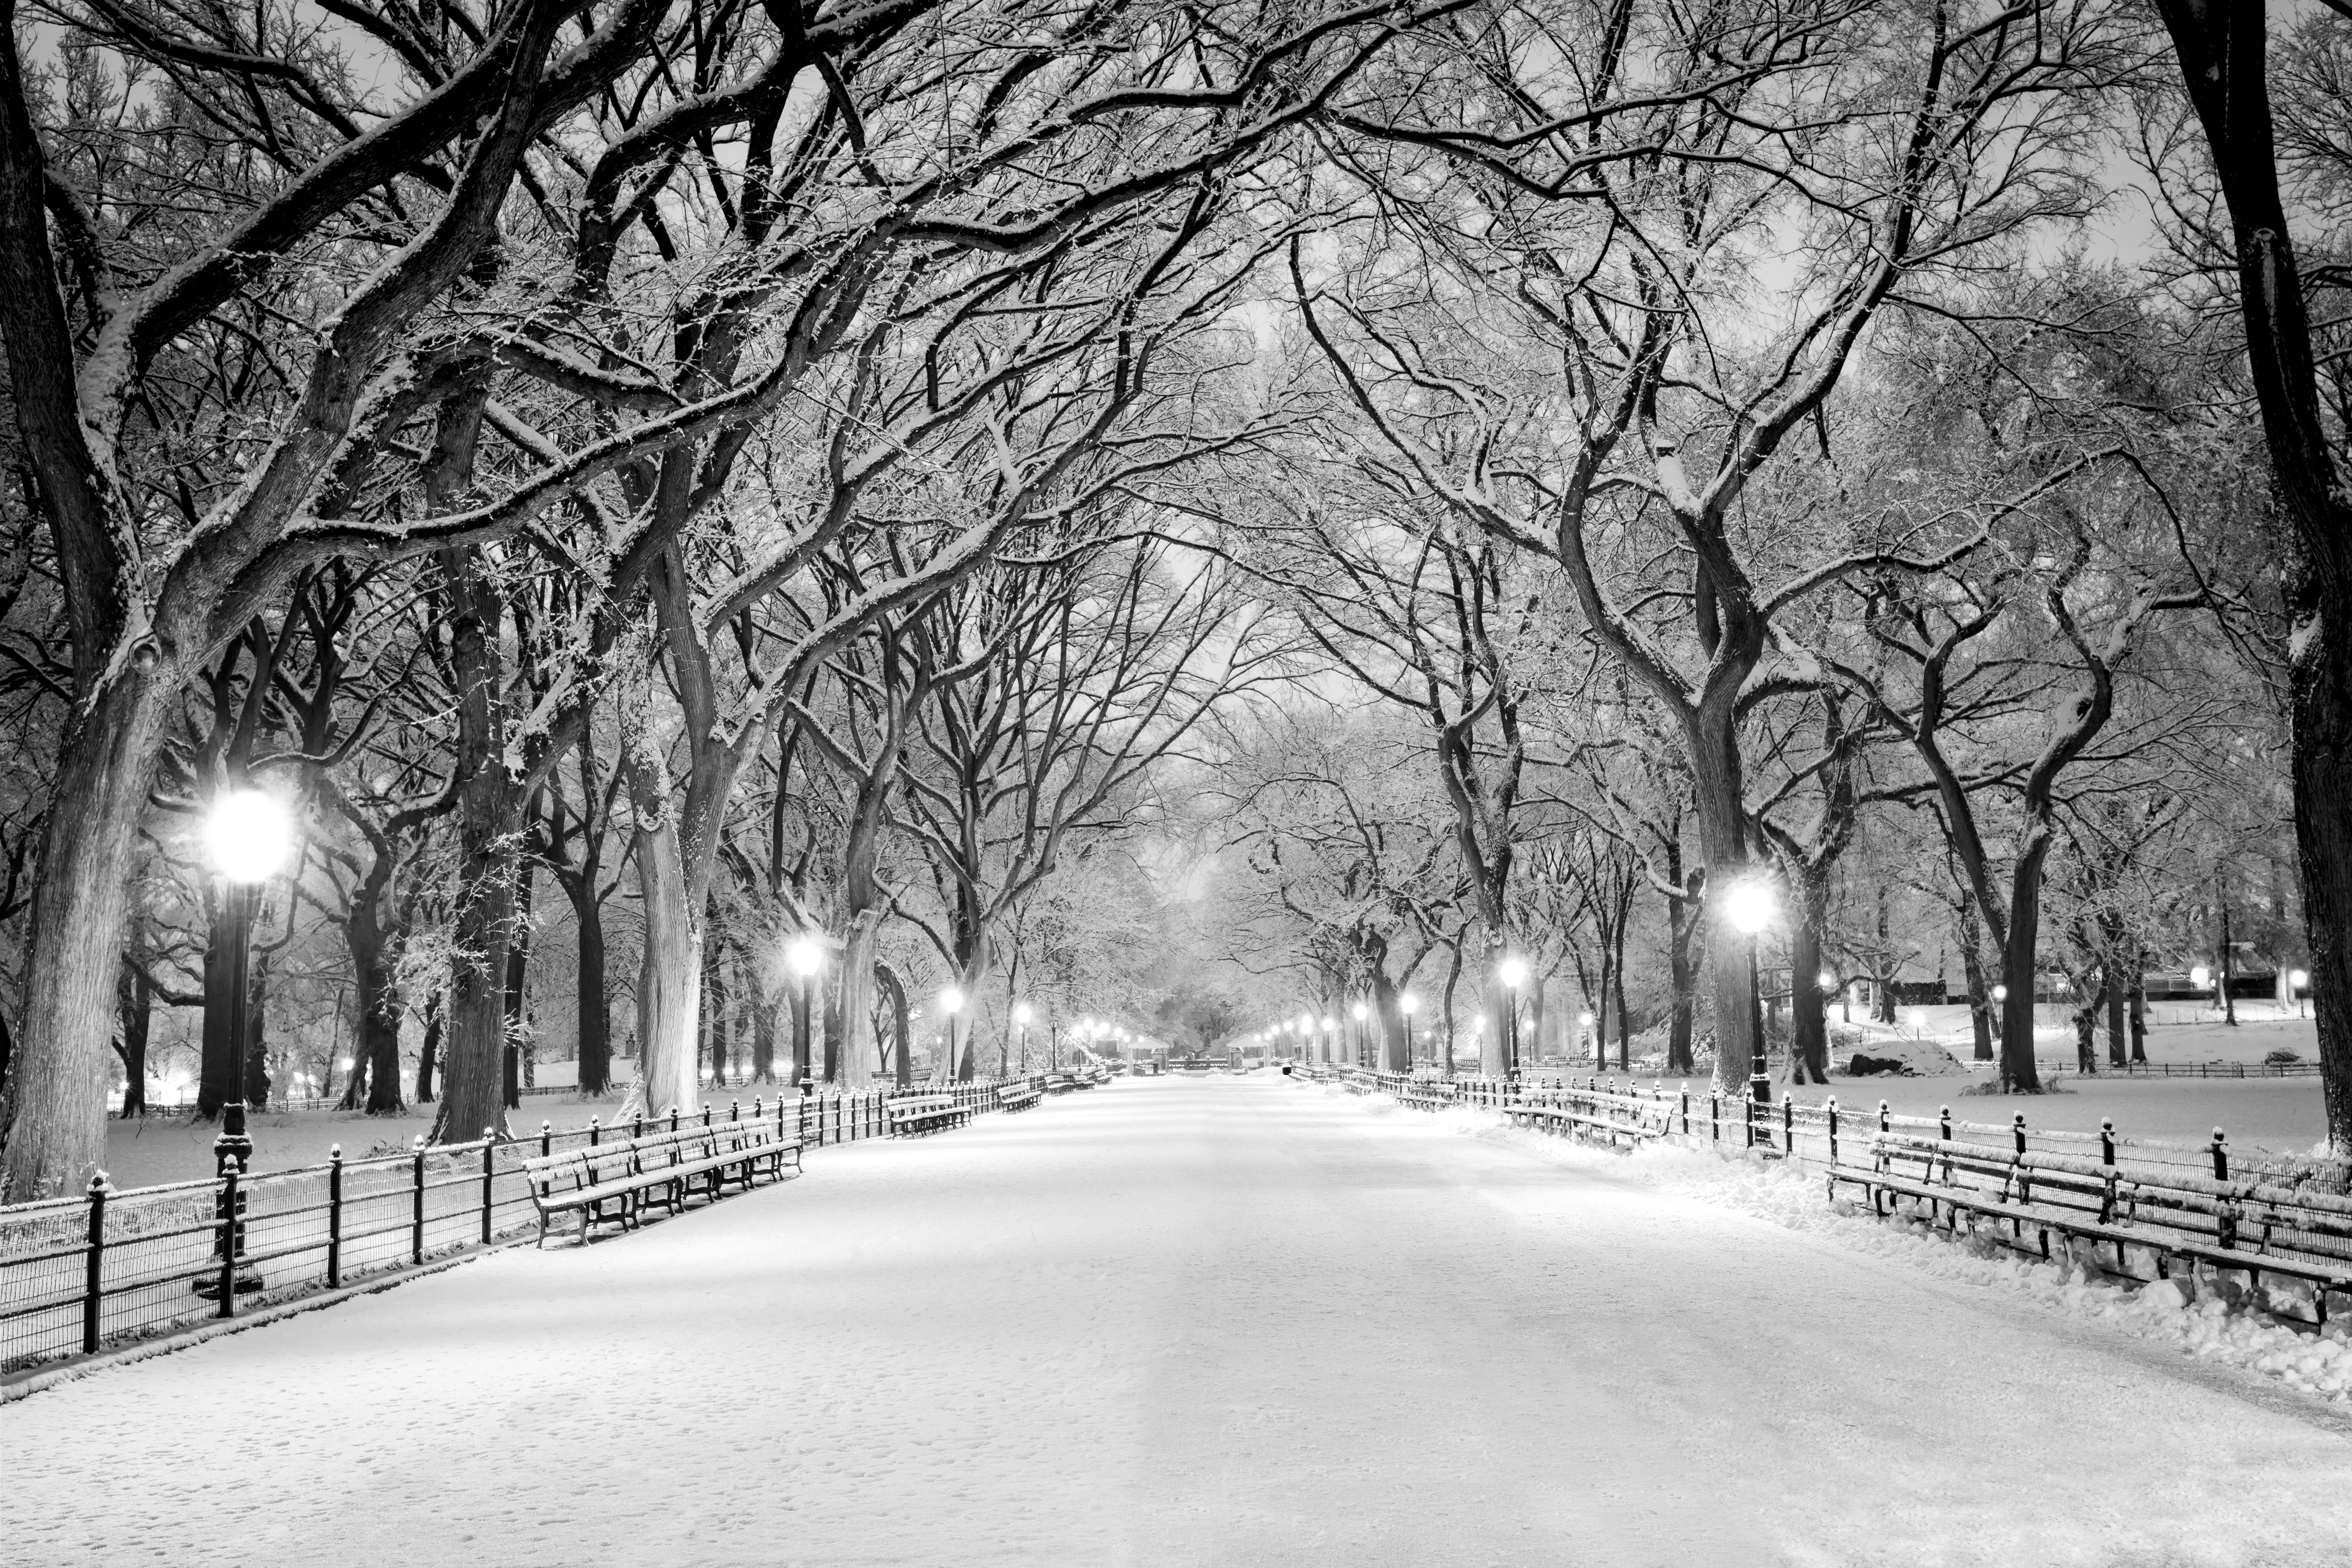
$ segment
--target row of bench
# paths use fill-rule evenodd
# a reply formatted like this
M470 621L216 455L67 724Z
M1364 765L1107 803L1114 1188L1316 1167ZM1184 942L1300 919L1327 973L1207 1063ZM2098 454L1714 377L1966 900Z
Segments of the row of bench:
M2197 1267L2245 1273L2249 1285L2260 1288L2265 1274L2297 1281L2309 1289L2312 1322L2325 1325L2330 1293L2352 1293L2352 1198L2264 1178L2205 1178L2162 1167L2137 1167L2056 1153L1997 1147L1895 1131L1878 1131L1867 1138L1868 1163L1833 1158L1826 1180L1832 1198L1843 1185L1861 1188L1874 1214L1886 1216L1908 1204L1950 1232L1986 1230L2006 1246L2053 1258L2053 1237L2082 1244L2077 1260L2144 1283Z
M2062 1246L2078 1261L2141 1283L2170 1279L2199 1268L2242 1276L2255 1289L2270 1279L2294 1281L2307 1292L2311 1322L2325 1325L2330 1295L2352 1295L2352 1196L2322 1189L2326 1172L2295 1170L2231 1176L2221 1134L2193 1157L2212 1159L2212 1176L2131 1156L2131 1148L2108 1131L2100 1135L2098 1158L2027 1149L2021 1118L2011 1149L1955 1137L1948 1114L1934 1135L1881 1127L1841 1140L1833 1110L1827 1122L1828 1155L1822 1163L1832 1199L1842 1187L1860 1188L1874 1213L1884 1217L1907 1207L1951 1233L1966 1230L2049 1260ZM1621 1147L1669 1139L1703 1142L1720 1133L1713 1109L1702 1131L1682 1097L1530 1087L1498 1108L1510 1122ZM1784 1103L1781 1115L1765 1121L1761 1149L1771 1158L1813 1159L1798 1152L1794 1108ZM1390 1089L1400 1103L1431 1110L1458 1101L1448 1086L1406 1081ZM1775 1122L1785 1122L1777 1151L1770 1136Z
M538 1245L543 1246L552 1222L577 1214L583 1244L601 1223L634 1229L649 1207L675 1214L698 1195L715 1202L730 1184L749 1191L763 1174L772 1181L801 1168L803 1140L784 1133L778 1121L758 1115L747 1120L691 1123L525 1159L523 1169L539 1222ZM899 1096L891 1100L886 1111L892 1136L917 1136L961 1125L975 1113L975 1107L955 1091ZM1043 1098L1037 1085L1025 1080L997 1090L996 1104L1007 1111L1026 1109Z

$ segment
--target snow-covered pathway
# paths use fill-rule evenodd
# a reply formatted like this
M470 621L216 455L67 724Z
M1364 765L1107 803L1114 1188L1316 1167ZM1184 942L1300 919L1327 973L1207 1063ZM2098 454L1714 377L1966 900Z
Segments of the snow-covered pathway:
M2352 1561L2352 1442L2331 1418L1998 1293L1962 1288L1742 1215L1265 1076L1122 1082L936 1139L824 1150L801 1180L590 1247L504 1253L381 1295L93 1377L0 1408L0 1562L405 1564L1362 1564L2336 1563Z

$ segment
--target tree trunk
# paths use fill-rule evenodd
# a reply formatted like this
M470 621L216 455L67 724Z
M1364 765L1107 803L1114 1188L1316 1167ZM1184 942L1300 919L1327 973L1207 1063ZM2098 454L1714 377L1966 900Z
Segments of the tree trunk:
M667 817L639 820L635 846L645 927L637 1005L640 1057L637 1098L649 1116L676 1107L683 1111L700 1109L697 1038L704 932L698 910L689 905L677 826Z
M887 999L893 1019L893 1045L890 1069L895 1088L902 1091L912 1087L910 1021L905 990L893 970L877 961L869 969L875 984Z
M2126 973L2124 956L2126 952L2119 921L2111 918L2105 922L2103 968L2109 1066L2121 1068L2126 1064L2126 1017L2127 1000L2137 977Z
M434 1103L437 1096L436 1078L445 1027L445 1010L441 994L437 990L428 1001L425 1011L414 1099L419 1104Z
M143 1117L147 1110L146 1081L152 994L143 973L130 964L123 964L119 993L120 1054L125 1075L125 1089L121 1114L122 1118Z
M875 949L881 915L879 908L866 908L845 916L839 935L841 955L834 991L840 1030L844 1088L855 1090L866 1087L881 1057L873 1020L876 1004Z
M2249 366L2263 416L2277 496L2294 525L2296 545L2287 563L2287 605L2294 622L2290 677L2294 799L2323 1086L2331 1142L2338 1152L2352 1148L2352 519L2322 419L2306 305L2279 187L2265 67L2267 6L2158 0L2179 58L2184 84L2204 131L2231 221Z
M606 953L599 905L592 887L586 897L573 899L578 952L575 997L578 1020L577 1079L580 1094L602 1097L611 1087L611 1024L606 985Z
M1726 891L1740 879L1763 874L1748 856L1741 788L1741 767L1729 702L1708 701L1691 728L1690 750L1703 860L1707 875L1709 929L1708 961L1713 994L1717 1051L1714 1083L1727 1097L1748 1096L1759 1043L1752 971L1752 940L1729 922Z
M398 1114L403 1109L400 1094L399 1025L404 1007L398 989L394 957L364 890L344 924L356 979L357 1023L352 1070L341 1102L342 1110L363 1110L370 1114Z
M1681 899L1667 899L1670 1002L1667 1055L1667 1072L1685 1077L1695 1074L1694 1029L1696 998L1696 976L1692 944L1700 924L1702 873L1695 869L1686 874L1682 869L1679 842L1667 845L1668 876L1686 890Z
M1974 1060L1991 1061L1995 1057L1990 1007L1990 1002L1982 955L1980 920L1972 899L1964 890L1957 911L1974 1049Z
M519 1110L523 1078L521 1058L527 1035L527 971L534 879L531 864L519 861L516 867L514 905L504 973L502 1008L504 1044L501 1058L503 1078L502 1104L507 1110Z
M1790 994L1791 1035L1786 1081L1794 1084L1827 1084L1828 1056L1826 996L1818 982L1823 961L1822 933L1827 919L1828 891L1827 878L1795 866L1784 858L1783 864L1790 881Z
M2135 1064L2145 1063L2147 1059L2145 1049L2146 1029L2146 994L2145 975L2148 957L2144 951L2135 951L2133 971L2131 974L2129 1029L2131 1038L2130 1061Z
M2034 1050L2036 961L2042 868L2053 844L2052 826L2046 816L2029 820L2012 874L2007 940L2002 955L2003 981L2009 991L2001 1007L2000 1076L2004 1087L2012 1092L2041 1093Z

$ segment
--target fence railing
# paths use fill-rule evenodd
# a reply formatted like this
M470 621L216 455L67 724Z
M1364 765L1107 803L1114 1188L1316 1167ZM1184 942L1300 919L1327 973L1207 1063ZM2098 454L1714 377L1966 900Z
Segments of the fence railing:
M2231 1145L2222 1128L2202 1142L2127 1137L2105 1120L2097 1131L2032 1127L2021 1110L2005 1123L1968 1121L1942 1107L1936 1117L1898 1115L1881 1099L1874 1110L1842 1107L1835 1099L1802 1105L1785 1093L1777 1104L1654 1081L1650 1088L1598 1078L1517 1080L1423 1079L1341 1068L1309 1071L1308 1076L1426 1108L1454 1104L1482 1106L1540 1127L1619 1146L1651 1142L1741 1148L1771 1159L1799 1162L1874 1191L1899 1188L1957 1227L1962 1208L2002 1218L2010 1234L1991 1233L2005 1245L2049 1248L2053 1231L2116 1247L2138 1247L2151 1254L2154 1278L2166 1276L2165 1254L2174 1249L2214 1266L2316 1280L2314 1316L2324 1322L2327 1291L2345 1290L2352 1271L2352 1161ZM2063 1195L2070 1181L2076 1193L2098 1195L2081 1215L2068 1215Z
M1884 1099L1871 1106L1843 1105L1832 1096L1819 1103L1800 1103L1786 1092L1771 1105L1705 1089L1590 1077L1512 1080L1475 1078L1436 1079L1337 1067L1307 1069L1307 1077L1390 1092L1410 1101L1452 1103L1504 1111L1525 1105L1582 1109L1634 1134L1714 1146L1730 1145L1826 1166L1874 1133L1897 1131L2004 1152L2072 1155L2123 1168L2168 1173L2200 1180L2259 1180L2272 1185L2336 1195L2352 1194L2352 1161L2231 1145L2221 1127L2205 1141L2183 1141L2125 1136L2106 1119L2096 1131L2031 1126L2021 1110L2005 1122L1977 1122L1955 1116L1948 1106L1934 1118L1894 1113Z
M241 1296L266 1304L336 1288L536 1227L522 1162L531 1157L700 1121L773 1120L782 1133L814 1148L887 1134L894 1089L713 1103L682 1120L677 1111L560 1130L543 1121L536 1134L476 1140L347 1160L337 1146L322 1163L248 1175L237 1173L116 1193L100 1177L81 1194L0 1208L0 1372L238 1313ZM995 1110L1004 1087L1027 1079L928 1086L920 1093L950 1093L976 1111Z

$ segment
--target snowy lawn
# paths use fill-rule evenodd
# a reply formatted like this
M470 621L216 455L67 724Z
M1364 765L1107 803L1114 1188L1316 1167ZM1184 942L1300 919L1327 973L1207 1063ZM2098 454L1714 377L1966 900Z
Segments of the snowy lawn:
M1124 1082L938 1138L831 1150L803 1178L593 1247L501 1253L394 1291L69 1384L5 1408L13 1508L0 1562L104 1564L230 1541L240 1563L1130 1564L2341 1563L2352 1553L2352 1437L2322 1401L1852 1242L1642 1179L1635 1168L1263 1076Z

